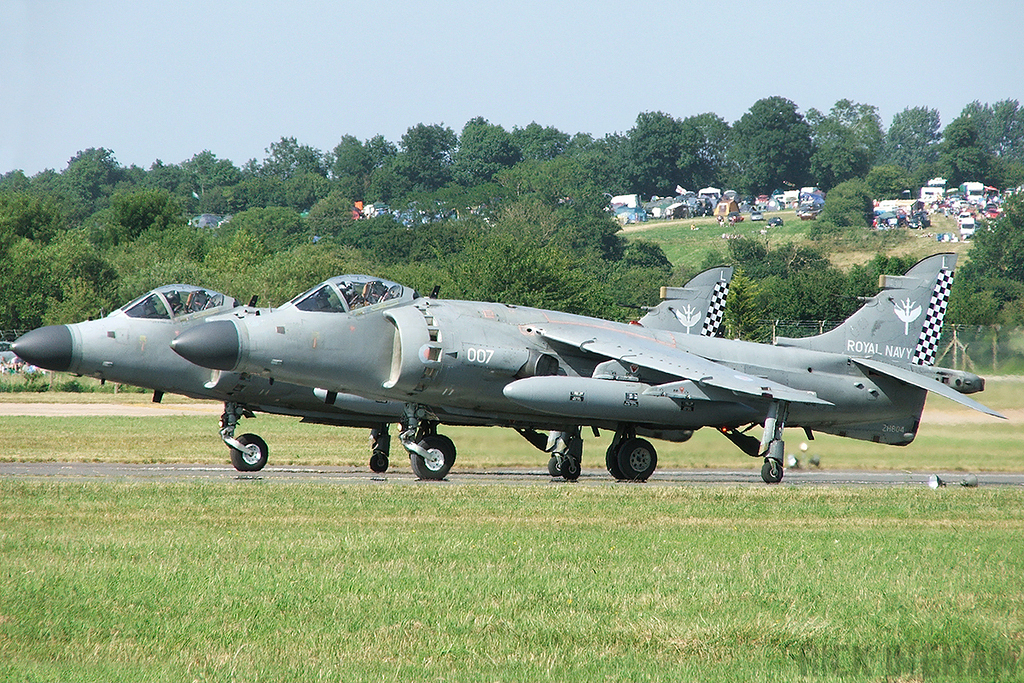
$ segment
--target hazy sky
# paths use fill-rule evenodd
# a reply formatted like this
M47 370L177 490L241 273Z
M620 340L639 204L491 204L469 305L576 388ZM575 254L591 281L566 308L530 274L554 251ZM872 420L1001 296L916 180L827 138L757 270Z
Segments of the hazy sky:
M263 159L268 145L286 136L328 152L348 133L364 140L379 134L396 143L412 125L441 123L460 133L466 121L479 115L509 130L535 122L569 133L585 132L597 137L630 130L640 112L661 111L680 118L711 111L732 124L760 98L778 94L793 101L802 113L813 107L825 112L841 98L877 106L885 126L907 106L938 108L944 127L971 101L1024 100L1024 4L1017 0L978 2L887 0L670 2L589 0L495 2L382 0L371 2L292 0L182 0L175 2L56 0L0 0L0 174L19 168L31 175L49 167L61 171L78 151L95 146L112 150L120 164L148 167L157 159L177 164L206 149L240 166L251 158Z

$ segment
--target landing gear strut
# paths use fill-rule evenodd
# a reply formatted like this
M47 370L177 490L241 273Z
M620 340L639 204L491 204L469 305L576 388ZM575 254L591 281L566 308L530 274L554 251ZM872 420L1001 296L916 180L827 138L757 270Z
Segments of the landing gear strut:
M568 481L578 481L581 471L583 444L578 425L568 431L550 432L546 451L553 453L548 464L549 473L553 477L561 476Z
M427 419L426 411L414 406L406 406L406 427L399 435L400 441L409 453L413 473L421 480L442 480L448 474L456 459L456 448L451 439L436 432L437 420Z
M769 407L761 442L761 451L759 455L765 457L761 472L762 479L769 484L773 484L781 482L784 472L783 467L784 449L783 432L788 415L788 403L781 401L775 401Z
M389 456L390 442L389 425L384 424L370 430L371 449L371 454L369 465L371 471L377 473L383 473L387 471L389 466Z
M245 417L251 418L255 417L254 413L245 407L233 402L225 402L224 411L220 420L220 435L223 441L228 445L232 464L236 470L246 472L258 471L264 468L268 461L269 451L266 442L256 434L244 434L235 439L234 433L240 418Z
M583 445L579 427L575 427L565 431L552 431L546 436L532 429L517 428L517 432L532 445L539 450L551 454L548 464L548 471L551 477L562 477L570 481L575 481L580 477Z

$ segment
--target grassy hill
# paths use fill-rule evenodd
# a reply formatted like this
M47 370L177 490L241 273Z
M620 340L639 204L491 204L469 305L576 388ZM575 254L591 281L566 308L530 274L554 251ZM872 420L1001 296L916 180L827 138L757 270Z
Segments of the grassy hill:
M794 211L765 213L767 219L776 215L784 219L783 227L768 228L767 221L752 222L748 219L737 225L721 227L713 217L673 220L661 220L625 226L622 231L628 239L642 239L658 244L675 267L699 268L709 252L728 256L728 236L739 235L768 241L772 248L785 243L805 244L823 249L835 266L843 269L870 261L876 254L903 256L909 255L921 258L940 252L956 252L962 256L970 249L971 242L937 242L936 235L942 233L957 233L954 218L937 215L932 217L932 227L924 230L901 229L882 231L865 229L840 238L814 242L807 237L813 222L797 220Z

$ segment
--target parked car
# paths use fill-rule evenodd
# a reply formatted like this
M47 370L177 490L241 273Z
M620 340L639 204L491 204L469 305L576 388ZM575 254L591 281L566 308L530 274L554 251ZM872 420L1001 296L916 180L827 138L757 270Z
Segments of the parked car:
M767 227L781 227L785 224L781 217L776 216L769 219L767 223Z
M750 213L750 221L763 221L764 217L762 212L758 210L752 210Z

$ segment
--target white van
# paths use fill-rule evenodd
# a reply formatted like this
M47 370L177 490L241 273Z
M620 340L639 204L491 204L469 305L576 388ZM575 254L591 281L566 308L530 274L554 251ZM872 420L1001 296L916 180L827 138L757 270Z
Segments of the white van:
M957 219L959 227L960 235L962 239L968 239L972 237L976 230L976 221L973 214L967 211L960 213Z

